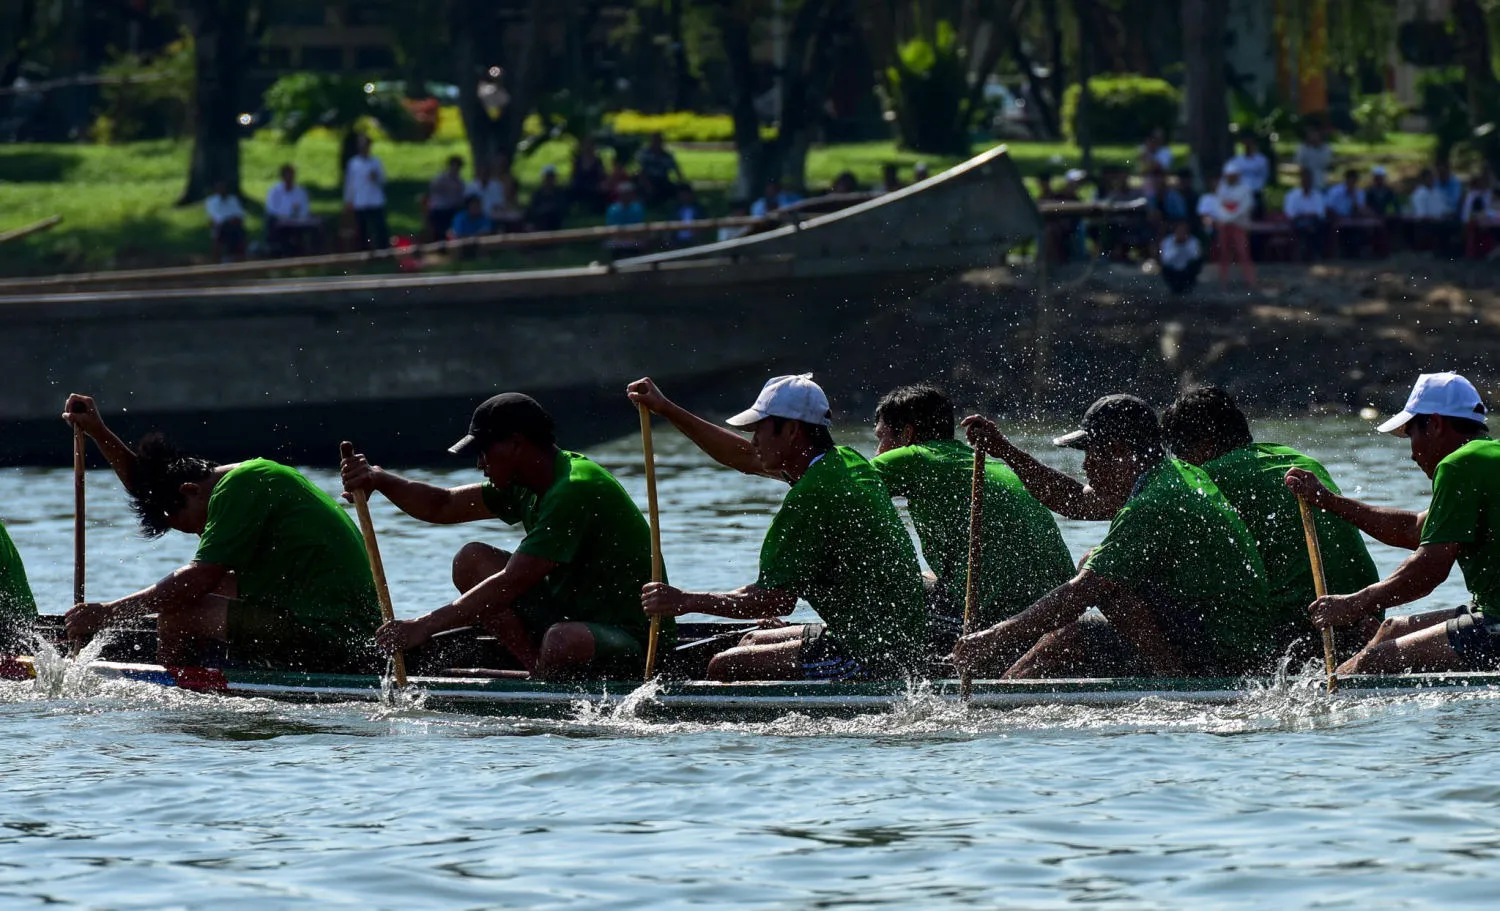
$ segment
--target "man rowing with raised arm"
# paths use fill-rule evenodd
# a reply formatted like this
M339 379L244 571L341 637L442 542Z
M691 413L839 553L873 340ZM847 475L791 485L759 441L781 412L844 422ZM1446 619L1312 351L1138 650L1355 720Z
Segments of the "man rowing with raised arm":
M649 624L640 607L639 591L651 578L650 529L633 500L609 472L585 456L558 448L551 416L531 397L512 391L492 397L475 409L467 434L449 449L452 454L475 456L485 482L450 489L412 480L370 465L363 453L342 461L341 471L346 490L379 492L407 514L424 522L446 525L494 519L523 526L526 534L513 553L479 541L465 544L454 558L451 576L460 596L421 618L388 622L378 630L377 643L387 651L415 649L439 632L476 625L491 633L529 672L542 679L584 677L638 680L643 672Z
M1286 445L1254 442L1248 420L1227 391L1211 386L1187 390L1164 412L1162 421L1165 437L1178 458L1203 468L1251 531L1266 569L1270 593L1270 608L1276 624L1278 650L1301 659L1322 656L1316 630L1310 623L1306 606L1317 597L1297 498L1284 485L1285 474L1294 467L1311 473L1335 494L1339 491L1323 464ZM1314 513L1329 593L1357 592L1380 578L1358 528L1328 512ZM1338 627L1343 654L1351 654L1372 637L1381 617L1376 612L1356 624Z
M752 408L729 419L729 426L751 431L750 439L700 418L667 399L648 377L628 385L629 399L666 418L716 462L744 473L781 479L792 486L764 539L756 582L725 593L686 592L663 583L643 587L640 600L648 614L672 617L693 612L740 619L770 619L790 615L800 598L807 600L824 622L755 631L712 660L707 674L714 680L880 679L919 673L925 665L927 629L921 573L912 542L882 482L869 462L851 448L835 445L830 432L831 413L826 395L808 374L769 379Z
M1005 676L1016 677L1152 673L1160 675L1234 676L1266 665L1275 653L1264 569L1248 530L1205 473L1195 467L1167 457L1156 415L1144 401L1129 395L1109 395L1092 404L1077 431L1054 440L1055 445L1083 449L1088 487L1031 459L1032 484L1044 485L1049 498L1089 511L1112 505L1117 510L1106 537L1090 554L1077 575L1016 616L958 641L953 657L956 667L983 671L994 658L1021 643L1036 644ZM1099 632L1078 621L1090 606L1098 607L1122 649L1105 668L1098 665ZM999 457L1009 451L990 420L975 416L964 420L972 443Z
M62 416L93 438L129 494L144 534L153 539L172 529L201 538L193 561L143 590L114 601L76 605L65 617L69 639L82 644L101 630L137 617L157 614L158 661L171 666L252 667L330 672L371 672L379 666L372 639L380 618L372 575L359 533L340 505L294 469L263 458L223 466L179 452L154 433L132 450L108 429L91 397L72 395Z
M961 631L967 582L974 450L955 438L955 409L946 395L936 387L902 386L884 395L875 411L876 457L871 461L892 497L904 497L926 561L934 574L928 601L933 655L947 656ZM994 460L986 464L981 536L983 546L977 594L977 628L987 627L1019 612L1073 576L1073 562L1052 514L1029 494L1011 469Z
M1379 431L1409 438L1411 458L1432 481L1433 495L1427 510L1419 513L1372 505L1336 494L1311 473L1295 468L1286 474L1285 485L1315 506L1348 521L1382 543L1414 551L1390 576L1351 594L1331 595L1314 601L1309 608L1313 624L1321 628L1346 625L1427 596L1447 579L1456 561L1473 597L1468 606L1386 619L1372 642L1337 669L1340 674L1500 669L1500 443L1489 438L1485 405L1472 383L1456 373L1421 374L1403 410L1379 427Z

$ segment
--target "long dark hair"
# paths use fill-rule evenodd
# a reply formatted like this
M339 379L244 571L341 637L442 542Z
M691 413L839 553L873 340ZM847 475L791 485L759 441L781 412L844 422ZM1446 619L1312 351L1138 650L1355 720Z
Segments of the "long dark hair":
M142 438L136 448L136 462L131 484L128 489L132 509L138 518L143 535L148 538L160 537L171 528L170 519L185 506L186 500L180 489L183 484L203 481L218 467L217 463L183 453L170 444L161 433L152 433Z

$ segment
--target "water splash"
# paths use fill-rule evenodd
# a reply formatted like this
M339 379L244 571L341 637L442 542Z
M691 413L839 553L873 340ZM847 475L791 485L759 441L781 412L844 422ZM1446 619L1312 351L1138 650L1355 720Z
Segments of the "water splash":
M106 630L95 636L76 655L71 657L60 652L53 643L37 635L33 640L33 662L34 676L32 691L34 695L45 699L84 698L97 694L100 690L101 678L89 670L90 665L99 660L103 652L112 642L112 631Z
M573 724L632 727L646 723L643 711L659 702L658 697L664 688L660 677L653 677L621 698L611 698L606 689L598 700L582 699L573 702Z

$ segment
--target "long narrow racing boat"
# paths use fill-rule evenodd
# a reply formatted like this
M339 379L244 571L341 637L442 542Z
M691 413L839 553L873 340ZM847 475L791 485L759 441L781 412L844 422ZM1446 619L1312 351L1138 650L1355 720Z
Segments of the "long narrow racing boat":
M863 683L808 681L726 684L703 681L663 681L643 691L639 682L546 683L508 677L468 676L458 673L410 678L411 703L430 710L531 717L569 717L586 704L608 711L629 703L634 714L652 719L712 718L718 720L777 717L792 713L821 716L846 716L887 712L919 699L958 703L957 680L935 680L917 687L902 681ZM99 660L83 670L104 680L128 680L208 694L305 703L381 702L390 699L388 682L377 676L169 667ZM986 680L974 682L971 706L990 709L1069 704L1099 706L1128 704L1152 697L1178 702L1228 704L1278 684L1271 679L1095 678L1024 681ZM1425 692L1485 692L1500 695L1500 672L1352 676L1339 681L1338 693L1343 697L1409 695ZM26 657L0 660L0 680L24 681L36 677L38 662Z

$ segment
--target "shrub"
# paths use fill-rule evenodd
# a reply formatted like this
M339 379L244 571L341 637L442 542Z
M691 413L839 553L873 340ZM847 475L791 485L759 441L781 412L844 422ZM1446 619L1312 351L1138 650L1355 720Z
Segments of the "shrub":
M1169 136L1178 119L1182 93L1164 80L1129 75L1092 77L1089 81L1092 98L1090 124L1090 139L1097 144L1123 144L1138 143L1155 128L1162 128ZM1066 90L1062 115L1064 129L1068 139L1076 142L1078 134L1077 121L1081 87L1075 84Z
M100 91L101 107L90 131L94 140L106 144L150 139L173 138L186 134L190 121L194 71L193 46L190 38L186 37L167 46L162 53L151 59L129 54L120 56L103 68L102 75L107 78Z
M1394 132L1406 110L1396 95L1389 93L1361 95L1349 113L1355 124L1354 137L1369 146L1385 143L1389 133Z
M702 114L684 111L653 115L630 110L604 114L603 121L607 129L618 135L644 137L660 131L667 142L729 142L734 140L733 124L730 115L716 114Z
M359 78L309 73L294 73L280 78L265 92L264 102L270 114L271 126L279 131L284 141L295 142L313 128L321 126L339 132L349 131L363 118L375 119L392 139L409 140L428 138L436 126L435 116L426 127L420 126L398 93L372 91L372 85Z

